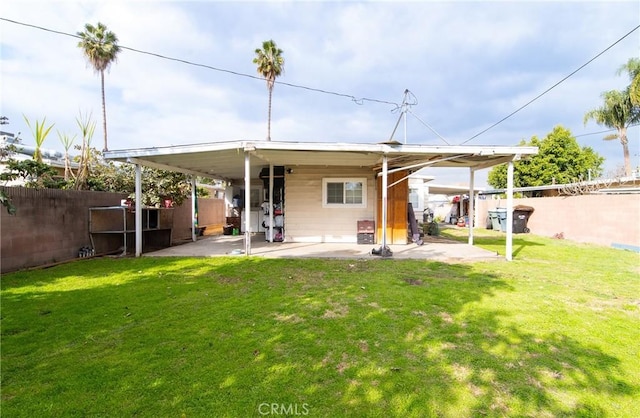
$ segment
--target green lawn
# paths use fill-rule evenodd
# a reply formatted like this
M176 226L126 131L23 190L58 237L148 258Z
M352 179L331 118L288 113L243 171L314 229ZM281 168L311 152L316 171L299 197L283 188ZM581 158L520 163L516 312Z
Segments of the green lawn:
M202 259L177 258L107 259L84 260L47 269L3 275L1 281L1 411L3 417L87 416L186 417L237 417L287 415L330 417L385 417L582 416L639 417L640 413L640 254L524 235L514 239L515 260L464 264L408 260L286 260L237 257ZM479 230L476 236L480 245L503 253L504 234Z

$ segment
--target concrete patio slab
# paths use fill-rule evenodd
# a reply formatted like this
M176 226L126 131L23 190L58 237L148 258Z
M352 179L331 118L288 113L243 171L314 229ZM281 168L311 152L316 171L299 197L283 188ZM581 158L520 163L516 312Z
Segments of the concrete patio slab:
M252 256L272 258L307 258L378 259L382 257L370 254L372 249L379 249L379 245L365 245L338 243L310 243L290 242L272 243L266 242L264 234L254 234L252 238L251 251ZM392 259L419 259L449 262L465 262L485 260L505 260L502 256L490 251L463 243L439 237L425 237L425 244L389 245L392 252ZM170 256L198 257L233 256L244 256L244 241L243 236L222 236L199 237L198 241L183 244L156 251L143 254L145 256L157 257Z

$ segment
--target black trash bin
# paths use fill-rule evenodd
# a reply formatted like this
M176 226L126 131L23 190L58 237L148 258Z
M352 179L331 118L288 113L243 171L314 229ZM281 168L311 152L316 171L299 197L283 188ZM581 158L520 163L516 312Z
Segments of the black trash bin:
M530 231L527 225L529 218L533 212L535 208L529 206L519 205L514 207L513 216L513 233L529 233Z

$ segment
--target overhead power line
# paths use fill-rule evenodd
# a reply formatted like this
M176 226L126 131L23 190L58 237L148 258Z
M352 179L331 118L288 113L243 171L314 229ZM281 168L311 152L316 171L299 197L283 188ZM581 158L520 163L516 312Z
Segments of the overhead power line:
M598 58L610 49L640 28L640 25L638 25L606 48L595 56L565 77L525 104L508 115L496 122L487 128L459 144L462 145L474 139L500 124L525 108L571 77L583 68Z
M492 125L459 144L461 145L467 143L498 125L522 110L562 83L599 57L634 32L640 28L640 24L610 45L591 59L558 82L519 108ZM226 69L220 68L205 64L193 62L188 60L167 56L157 53L141 50L135 48L119 45L121 49L129 50L136 53L147 55L166 60L182 63L188 65L257 80L264 81L261 77ZM347 98L351 100L355 103L361 105L365 102L370 102L390 105L394 106L393 112L401 108L401 105L395 102L365 97L358 98L353 95L279 81L275 80L277 84L335 96ZM73 38L80 39L78 35L39 26L2 17L0 17L0 20L11 23ZM450 143L431 127L423 121L414 113L409 110L406 112L409 113L434 133L447 144ZM577 135L579 137L604 133L612 131L611 130L597 132Z
M235 71L212 66L183 59L168 56L157 53L142 50L126 46L119 44L119 47L124 50L128 50L137 53L147 55L166 60L182 63L188 65L225 73L233 75L257 80L264 81L261 77ZM327 90L296 84L279 81L276 80L275 83L286 86L324 94L347 98L351 100L355 103L361 105L365 102L370 102L391 105L397 108L400 104L393 102L379 99L364 97L358 97L348 94ZM0 17L0 20L15 24L40 30L56 34L81 39L78 35L39 26L27 23Z
M575 139L576 138L593 135L601 134L610 132L617 131L617 129L613 128L614 129L609 129L596 132L587 133L578 135L575 135ZM638 126L640 126L640 124L631 124L627 126L629 127L627 128Z

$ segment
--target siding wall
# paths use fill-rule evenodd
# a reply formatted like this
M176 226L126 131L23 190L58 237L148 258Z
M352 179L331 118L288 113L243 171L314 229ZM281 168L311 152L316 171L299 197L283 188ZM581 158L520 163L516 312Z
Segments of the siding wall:
M375 174L368 168L309 166L304 167L294 167L294 172L285 176L285 240L292 242L336 242L357 243L357 220L375 220L376 202L376 188ZM367 178L367 204L365 208L322 208L322 178L352 178Z

